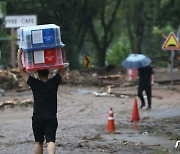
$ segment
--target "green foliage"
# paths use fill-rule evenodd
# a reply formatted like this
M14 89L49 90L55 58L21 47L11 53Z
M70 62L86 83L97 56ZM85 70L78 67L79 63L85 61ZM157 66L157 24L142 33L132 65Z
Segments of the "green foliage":
M168 24L172 25L174 28L178 28L179 24L179 20L180 16L179 11L180 5L180 1L178 0L160 0L158 3L158 5L154 7L158 8L159 11L158 12L156 15L156 24L157 24L162 27L163 27ZM152 0L154 1L156 0Z
M106 0L99 0L98 3L92 3L92 1L89 1L88 6L88 12L89 23L87 24L89 32L91 37L90 38L94 45L96 51L97 51L96 55L97 61L97 66L102 67L106 66L105 65L106 54L107 50L112 42L114 37L115 29L115 24L117 20L118 15L121 2L121 0L114 1ZM98 4L99 5L94 5L94 4ZM91 10L95 10L94 12ZM89 5L90 3L90 7Z
M0 45L1 55L0 64L7 65L10 63L11 59L10 50L11 52L10 46L11 48L11 42L10 40L14 39L8 34L8 30L4 28L1 27L0 32Z
M125 36L123 36L119 38L117 42L112 45L112 46L108 51L106 56L107 62L108 64L112 64L116 66L121 66L122 61L128 56L129 53L130 55L130 44L127 37Z
M171 32L177 33L176 32L176 30L170 25L168 24L163 27L162 28L162 32L168 36L170 33Z
M0 1L0 18L3 17L5 17L6 13L6 2Z
M153 60L152 62L153 64L158 66L165 67L168 65L169 61L168 62L171 52L169 51L165 51L161 49L162 46L165 41L165 38L162 38L166 36L167 37L170 33L171 32L176 32L176 30L170 25L168 24L166 25L160 29L161 28L151 25L153 26L146 27L148 30L145 31L145 35L143 44L143 48L144 54L145 54Z
M44 24L53 23L59 25L61 28L61 32L62 40L65 45L66 55L72 69L76 69L80 67L79 54L86 55L86 49L91 52L92 61L98 66L102 66L107 63L109 64L120 65L123 59L131 52L141 52L152 58L154 64L163 66L167 65L168 61L167 59L170 55L170 51L163 51L161 48L165 40L163 36L168 36L171 31L176 32L179 25L179 20L180 16L179 12L180 8L180 0L146 0L148 1L140 0L136 1L132 0L125 1L121 0L114 1L108 0L73 0L69 1L65 0L4 0L6 3L6 15L20 15L37 14L38 24ZM10 60L10 41L0 41L0 49L3 50L3 59L1 59L4 63ZM1 28L0 33L0 37L8 37L7 32L10 33L9 31ZM116 10L114 16L113 15L113 10Z

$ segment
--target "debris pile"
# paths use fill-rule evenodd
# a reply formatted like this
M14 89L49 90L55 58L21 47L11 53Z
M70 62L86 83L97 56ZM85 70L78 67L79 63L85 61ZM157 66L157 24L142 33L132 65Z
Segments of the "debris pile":
M29 98L21 100L17 98L15 98L11 100L1 101L0 102L0 108L2 108L6 106L14 107L15 105L24 106L29 106L33 104L33 98Z
M92 86L108 87L109 85L111 88L120 87L127 87L136 86L138 85L137 80L133 80L129 81L126 72L123 70L117 68L112 70L113 71L108 71L104 68L105 69L96 69L76 70L68 70L63 78L63 84L85 85ZM17 92L28 90L30 89L30 88L20 75L18 69L10 69L8 70L0 70L0 96L4 96L4 90L9 90L16 89ZM155 69L155 80L156 84L170 84L170 76L168 72L164 70L162 71L159 69ZM174 80L175 83L176 81L176 84L179 84L179 73L177 72L173 72ZM56 72L51 72L52 75Z
M80 84L88 85L101 86L106 86L110 85L113 86L117 86L121 85L124 82L126 75L122 74L119 70L107 71L104 69L91 69L87 70L82 70L76 71L78 70L68 71L64 79L63 80L64 83L75 84L75 85Z
M0 87L3 89L7 90L16 88L18 86L18 82L17 71L13 69L11 70L0 70Z

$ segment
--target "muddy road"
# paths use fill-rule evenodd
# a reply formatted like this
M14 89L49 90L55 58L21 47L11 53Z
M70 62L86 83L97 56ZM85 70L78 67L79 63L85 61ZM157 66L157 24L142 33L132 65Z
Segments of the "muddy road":
M180 90L172 90L165 86L153 86L153 95L159 97L152 97L152 110L143 109L139 110L140 120L138 123L132 123L131 121L134 97L126 97L104 96L98 97L94 95L94 92L101 92L103 89L96 87L72 86L64 85L60 85L58 93L58 118L59 126L57 132L57 138L56 142L58 154L86 154L109 153L125 153L129 154L150 153L180 153L180 146L175 149L175 144L177 140L180 140ZM33 152L34 141L31 127L32 105L22 106L14 105L16 106L6 106L0 109L0 154L32 154ZM7 91L5 96L1 96L1 101L6 100L18 99L22 100L33 97L31 91L18 92L12 91ZM113 110L116 130L114 134L110 134L106 132L109 110L111 106ZM136 86L132 87L122 88L113 88L112 91L122 93L136 94ZM47 153L46 145L44 145L45 153ZM138 105L140 105L138 98Z

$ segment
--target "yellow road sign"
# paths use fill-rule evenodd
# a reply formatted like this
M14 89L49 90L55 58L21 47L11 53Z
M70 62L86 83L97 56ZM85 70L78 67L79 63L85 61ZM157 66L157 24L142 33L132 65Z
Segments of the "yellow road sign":
M171 32L164 43L162 47L163 50L180 50L180 44L175 35L174 32Z
M84 59L84 67L90 68L91 64L90 63L91 57L89 56L85 56Z

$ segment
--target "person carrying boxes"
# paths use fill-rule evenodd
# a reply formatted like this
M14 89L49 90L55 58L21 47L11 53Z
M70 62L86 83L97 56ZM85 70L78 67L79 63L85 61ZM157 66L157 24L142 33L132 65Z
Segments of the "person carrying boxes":
M32 127L35 140L35 154L43 154L43 144L45 139L47 143L48 154L55 154L55 149L56 131L58 126L57 115L56 117L57 111L57 95L58 87L61 81L63 76L65 73L65 69L64 69L67 65L65 56L64 49L63 50L64 45L61 40L60 27L56 25L52 24L45 25L39 25L35 26L23 27L19 28L20 42L18 52L18 66L20 73L22 77L31 88L33 95L34 100L32 122ZM53 77L48 79L49 70L54 68L58 68L57 74ZM32 71L37 71L39 79L34 78L28 73Z
M64 68L60 68L55 76L50 79L48 79L49 70L37 70L39 79L37 79L31 76L24 68L22 62L22 49L20 48L19 47L17 56L18 60L18 66L20 73L22 77L31 88L33 94L34 102L33 108L32 125L35 141L35 154L42 154L43 152L43 147L44 137L46 140L47 144L48 154L54 154L55 152L55 148L56 132L58 125L57 116L56 118L57 108L57 93L58 87L61 81L64 74L65 74L65 70Z

